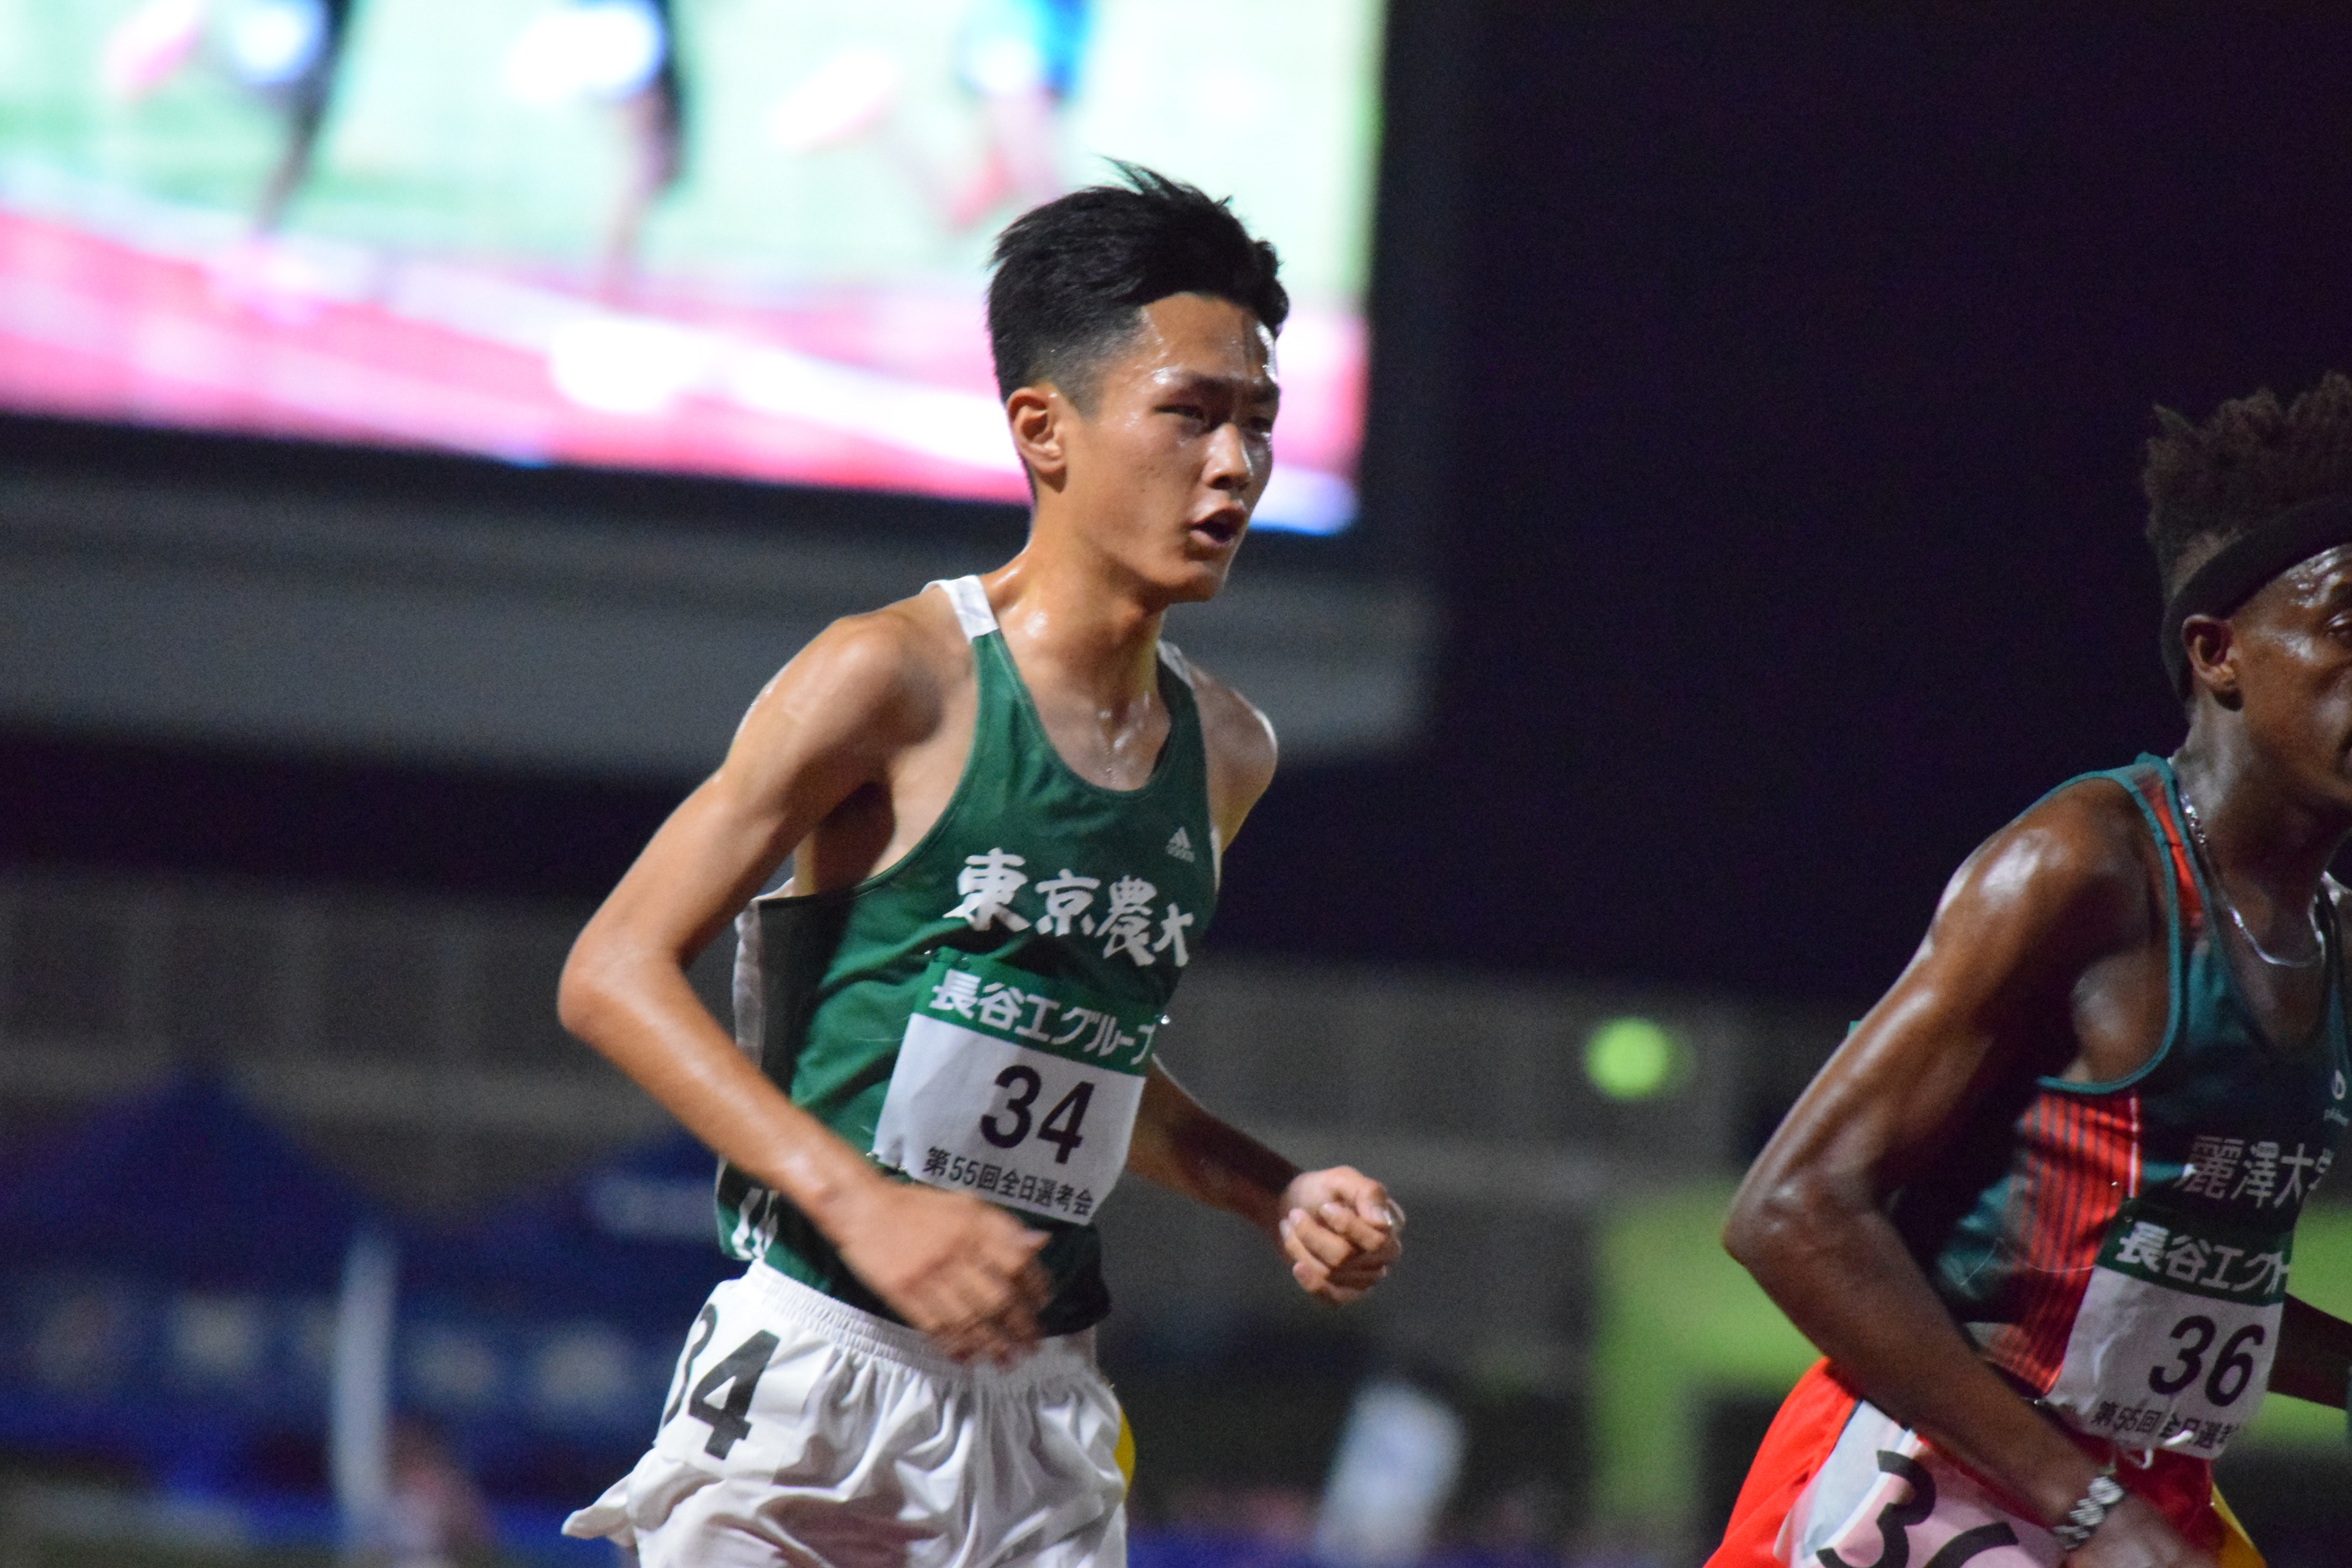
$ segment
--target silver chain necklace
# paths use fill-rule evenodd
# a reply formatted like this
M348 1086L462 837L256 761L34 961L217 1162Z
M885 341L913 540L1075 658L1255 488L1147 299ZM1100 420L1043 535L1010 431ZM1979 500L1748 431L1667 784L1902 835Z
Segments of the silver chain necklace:
M2229 918L2253 953L2263 962L2276 968L2307 969L2321 963L2326 958L2325 940L2315 911L2305 910L2315 951L2311 956L2300 958L2281 958L2266 951L2253 935L2221 880L2218 858L2211 849L2199 817L2184 789L2178 792L2183 814L2202 858L2211 871L2215 890Z

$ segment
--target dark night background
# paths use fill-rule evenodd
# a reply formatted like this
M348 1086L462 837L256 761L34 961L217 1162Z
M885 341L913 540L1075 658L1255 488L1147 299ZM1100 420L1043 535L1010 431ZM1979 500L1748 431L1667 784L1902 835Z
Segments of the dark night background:
M2173 746L2179 727L2154 653L2155 578L2139 536L2138 453L2158 401L2194 415L2263 384L2289 394L2351 358L2342 292L2352 241L2352 27L2340 14L2231 6L1537 6L1401 0L1393 24L1370 499L1379 552L1433 581L1447 620L1433 724L1413 753L1278 779L1233 864L1218 937L1224 950L1575 973L1846 1005L1868 998L1904 960L1949 868L1980 837L2063 776ZM0 856L22 863L176 867L452 889L593 895L608 885L684 787L656 789L16 733L0 737Z

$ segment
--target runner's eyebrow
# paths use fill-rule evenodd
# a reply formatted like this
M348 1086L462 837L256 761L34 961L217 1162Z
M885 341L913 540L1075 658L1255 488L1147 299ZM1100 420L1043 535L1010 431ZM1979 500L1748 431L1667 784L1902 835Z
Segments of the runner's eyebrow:
M1237 377L1180 370L1173 373L1163 390L1168 395L1182 395L1213 391L1229 392L1246 401L1278 404L1281 398L1281 385L1269 376Z

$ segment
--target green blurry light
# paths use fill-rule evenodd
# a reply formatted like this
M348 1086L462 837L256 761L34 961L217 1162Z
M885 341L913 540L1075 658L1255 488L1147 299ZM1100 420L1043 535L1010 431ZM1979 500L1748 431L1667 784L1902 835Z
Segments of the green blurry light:
M1585 1068L1590 1080L1601 1094L1615 1100L1633 1100L1652 1098L1675 1086L1682 1066L1682 1047L1675 1037L1654 1019L1629 1016L1607 1020L1595 1028L1585 1045Z

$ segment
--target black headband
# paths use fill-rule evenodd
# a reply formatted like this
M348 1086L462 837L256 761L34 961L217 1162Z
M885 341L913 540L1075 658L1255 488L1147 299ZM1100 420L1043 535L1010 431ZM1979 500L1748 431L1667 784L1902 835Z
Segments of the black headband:
M2189 686L2188 659L2180 631L2187 617L2196 615L2225 616L2234 612L2259 589L2286 570L2332 547L2352 542L2352 493L2315 498L2291 507L2227 542L2197 570L2168 603L2164 612L2161 651L2177 689L2185 697Z

